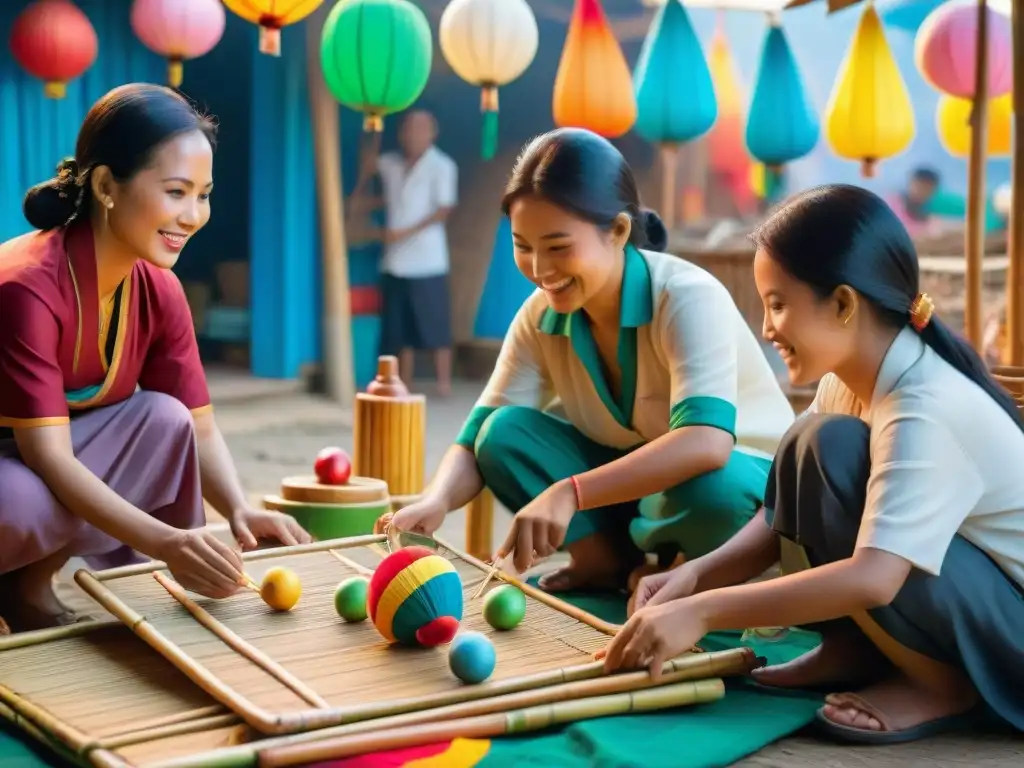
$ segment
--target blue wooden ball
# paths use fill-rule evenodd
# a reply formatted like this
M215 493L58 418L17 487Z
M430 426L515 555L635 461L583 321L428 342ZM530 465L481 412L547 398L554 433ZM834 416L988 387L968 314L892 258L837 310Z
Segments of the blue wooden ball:
M452 671L463 682L473 684L483 682L493 673L496 663L496 651L490 639L480 632L468 631L457 635L450 645L449 656L449 664Z

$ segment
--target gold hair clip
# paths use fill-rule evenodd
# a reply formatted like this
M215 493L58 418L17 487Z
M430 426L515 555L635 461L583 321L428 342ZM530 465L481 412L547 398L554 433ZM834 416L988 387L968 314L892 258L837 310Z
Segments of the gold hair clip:
M934 310L934 304L930 296L926 293L918 293L911 305L910 310L910 321L915 330L919 333L925 329L931 320Z

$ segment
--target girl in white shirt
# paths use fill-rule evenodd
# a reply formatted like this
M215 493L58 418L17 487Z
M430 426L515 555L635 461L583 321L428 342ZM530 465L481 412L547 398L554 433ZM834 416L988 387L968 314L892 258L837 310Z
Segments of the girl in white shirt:
M503 196L503 211L510 219L517 267L537 288L513 319L489 382L421 500L397 513L391 523L400 530L433 533L450 510L463 508L486 485L515 516L511 532L497 554L520 572L559 549L568 549L572 562L541 579L543 589L562 591L586 586L623 587L643 552L655 552L670 561L680 550L693 559L714 550L749 522L761 505L773 454L795 416L761 347L724 286L706 271L664 252L666 231L655 213L642 210L633 174L619 151L604 138L582 129L560 129L536 138L521 154Z
M992 379L977 354L933 315L930 298L918 292L918 264L912 241L892 210L879 198L858 186L830 185L805 192L783 205L756 233L755 280L765 306L764 334L782 354L794 384L820 381L815 401L784 437L774 461L763 510L726 545L669 573L646 578L638 590L637 609L604 654L608 670L648 665L659 670L661 662L695 644L707 631L810 624L822 634L822 644L798 660L754 673L763 685L849 691L828 694L817 723L832 736L859 744L909 741L943 730L986 710L1020 730L1024 723L1024 425L1012 398ZM781 559L784 576L760 583L745 583Z

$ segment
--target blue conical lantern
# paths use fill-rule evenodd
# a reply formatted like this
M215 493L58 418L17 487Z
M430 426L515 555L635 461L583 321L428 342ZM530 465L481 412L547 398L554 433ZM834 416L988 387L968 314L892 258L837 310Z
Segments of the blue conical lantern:
M804 86L793 54L781 25L773 21L766 35L748 116L746 142L748 150L753 157L766 165L769 170L777 171L780 166L805 156L813 150L819 138L820 124Z
M712 127L717 117L717 103L711 74L702 48L687 11L679 0L668 0L658 10L643 44L634 73L634 85L638 114L634 128L645 140L659 144L680 144L698 138Z

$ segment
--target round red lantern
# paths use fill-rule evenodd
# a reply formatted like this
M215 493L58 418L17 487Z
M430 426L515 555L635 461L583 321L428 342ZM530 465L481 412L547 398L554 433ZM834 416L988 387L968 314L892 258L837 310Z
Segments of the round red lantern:
M98 39L94 28L86 15L70 0L36 0L18 15L14 22L9 41L13 58L28 73L44 81L44 93L50 98L64 98L67 82L79 77L91 67L98 53Z

